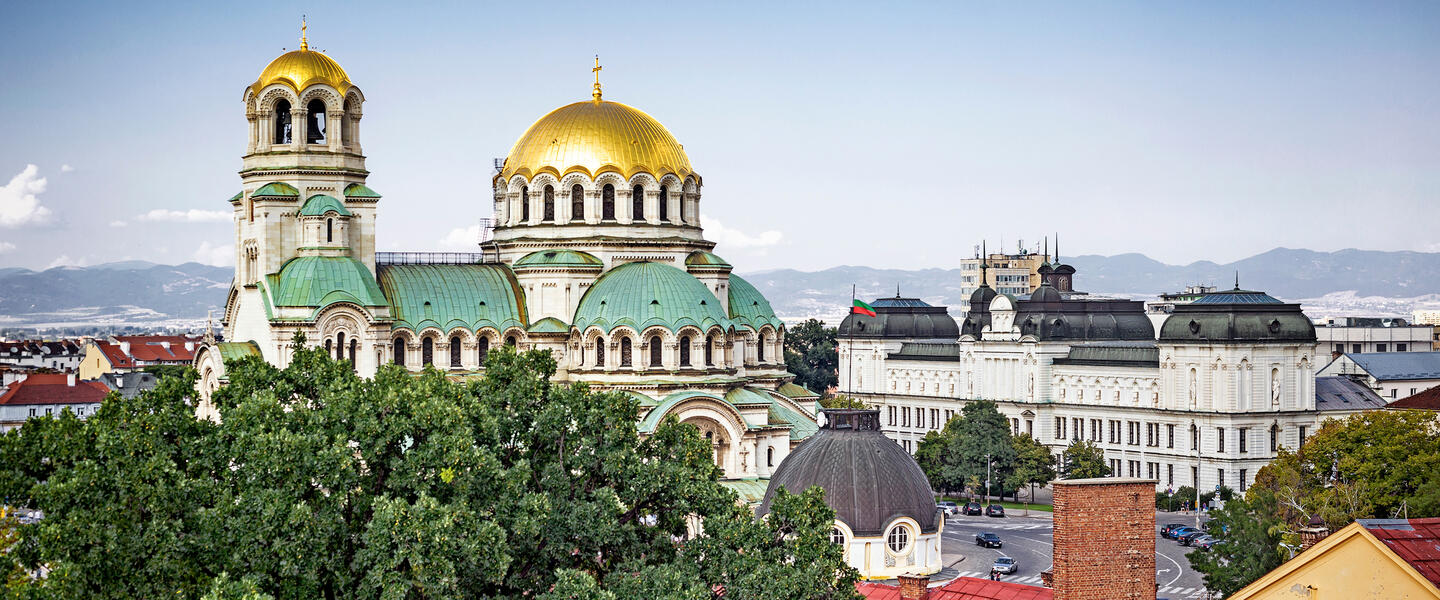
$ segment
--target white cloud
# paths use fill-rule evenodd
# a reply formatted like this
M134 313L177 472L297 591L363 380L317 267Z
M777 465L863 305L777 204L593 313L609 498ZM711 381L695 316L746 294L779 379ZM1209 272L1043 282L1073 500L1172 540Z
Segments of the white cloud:
M738 249L758 249L777 245L783 240L783 233L777 230L767 230L754 235L735 229L727 227L717 220L702 214L701 218L705 232L705 237L716 242L719 249L729 248Z
M46 221L52 212L39 204L38 196L46 190L46 179L38 176L38 167L30 163L6 185L0 188L0 226L13 227L33 223L40 223Z
M208 265L219 266L232 266L234 263L234 250L233 245L213 245L208 241L203 241L192 255L192 259L196 262Z
M480 237L480 225L476 224L468 227L454 229L438 241L442 247L455 249L477 251Z
M0 253L5 253L13 250L17 247L13 243L0 241Z
M110 222L109 226L112 227L118 228L127 226L127 222L123 220L115 220Z
M231 211L223 211L191 209L187 211L156 209L138 216L137 220L145 221L198 223L207 222L230 222L233 215Z
M61 168L61 172L70 172L74 170L74 169L71 165L67 164L62 164Z
M47 269L59 267L85 267L86 261L82 258L73 259L67 255L61 255L48 264L46 268Z

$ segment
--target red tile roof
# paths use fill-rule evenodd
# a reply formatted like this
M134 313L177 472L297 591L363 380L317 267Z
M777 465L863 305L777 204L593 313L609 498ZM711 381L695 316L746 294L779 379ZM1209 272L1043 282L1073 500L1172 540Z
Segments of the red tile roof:
M1391 403L1385 407L1389 409L1417 409L1440 410L1440 386L1437 386Z
M115 342L129 342L130 355L134 360L142 362L190 362L194 360L195 354L195 348L199 346L198 340L180 336L157 336L114 336ZM187 343L191 344L190 348L185 347ZM169 349L164 346L168 341Z
M95 345L102 353L112 368L131 368L135 367L134 361L128 356L122 352L119 345L110 342L99 340L95 340Z
M1053 589L1007 582L965 577L959 577L942 586L930 588L927 600L1053 600ZM870 583L856 583L857 591L868 600L901 600L899 586Z
M1371 534L1381 541L1434 585L1440 588L1440 518L1425 518L1421 519L1366 519L1357 521Z
M0 404L11 405L72 404L100 403L109 393L109 388L99 381L78 381L72 386L68 382L72 375L60 374L31 374L24 380L11 384L9 388L0 398Z

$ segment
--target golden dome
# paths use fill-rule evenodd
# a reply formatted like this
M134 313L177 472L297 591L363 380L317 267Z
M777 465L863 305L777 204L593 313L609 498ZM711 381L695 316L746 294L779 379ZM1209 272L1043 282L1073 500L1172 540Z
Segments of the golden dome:
M683 148L664 126L646 113L621 103L594 100L579 102L558 108L536 121L513 146L504 164L500 177L505 180L516 174L531 177L542 172L549 172L558 177L577 171L594 177L604 172L616 172L627 178L638 172L646 172L658 178L668 172L684 178L694 173Z
M344 95L352 84L343 68L335 61L323 53L309 50L307 45L302 43L301 49L286 53L275 59L264 69L259 78L251 87L252 91L257 94L267 86L277 83L285 84L299 93L312 84L321 83L329 85Z

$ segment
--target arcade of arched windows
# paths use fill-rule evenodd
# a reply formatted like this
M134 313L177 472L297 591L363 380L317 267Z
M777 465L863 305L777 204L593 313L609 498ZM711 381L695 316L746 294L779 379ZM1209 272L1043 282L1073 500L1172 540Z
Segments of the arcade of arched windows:
M397 329L392 333L389 362L403 366L412 371L422 370L427 364L443 370L477 370L483 368L490 351L499 345L512 342L516 345L523 343L523 331L513 327L503 333L493 328L485 327L478 330L455 328L447 332L434 328L426 328L417 334L407 329Z
M677 333L657 326L638 332L628 327L618 327L608 333L594 327L587 331L576 349L575 367L585 369L646 371L651 370L675 370L717 368L728 368L733 365L730 348L733 341L718 326L706 332L694 326L682 327Z
M325 145L332 151L349 150L358 152L358 124L362 115L363 95L353 86L343 98L335 89L322 84L312 85L299 94L287 86L276 84L268 87L259 94L250 94L247 98L247 119L251 122L250 151L266 151L275 146L289 146L297 150L309 145Z
M542 173L527 180L523 175L515 175L507 182L496 182L494 197L499 222L512 226L547 224L599 223L614 222L622 224L643 223L699 226L699 185L693 176L681 179L669 173L658 181L647 173L637 173L628 180L611 171L592 179L581 173L572 173L559 180L549 173Z

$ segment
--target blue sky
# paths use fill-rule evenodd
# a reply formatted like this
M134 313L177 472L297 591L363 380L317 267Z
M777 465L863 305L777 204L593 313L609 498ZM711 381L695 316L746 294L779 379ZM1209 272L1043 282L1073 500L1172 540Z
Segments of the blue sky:
M1440 3L1158 3L714 4L535 3L477 4L254 2L125 6L117 3L15 3L4 9L12 26L0 45L0 266L91 264L122 260L228 262L233 232L219 212L236 190L246 131L241 95L270 60L297 45L300 14L309 14L311 44L338 60L368 96L361 137L380 203L380 249L444 249L450 233L488 215L491 166L535 119L557 106L588 98L592 55L601 54L606 95L655 115L682 142L706 184L701 206L708 235L740 272L787 267L813 270L845 263L908 268L951 267L983 237L1008 246L1059 231L1067 254L1140 252L1170 263L1233 260L1278 246L1440 251L1433 218L1440 188Z

